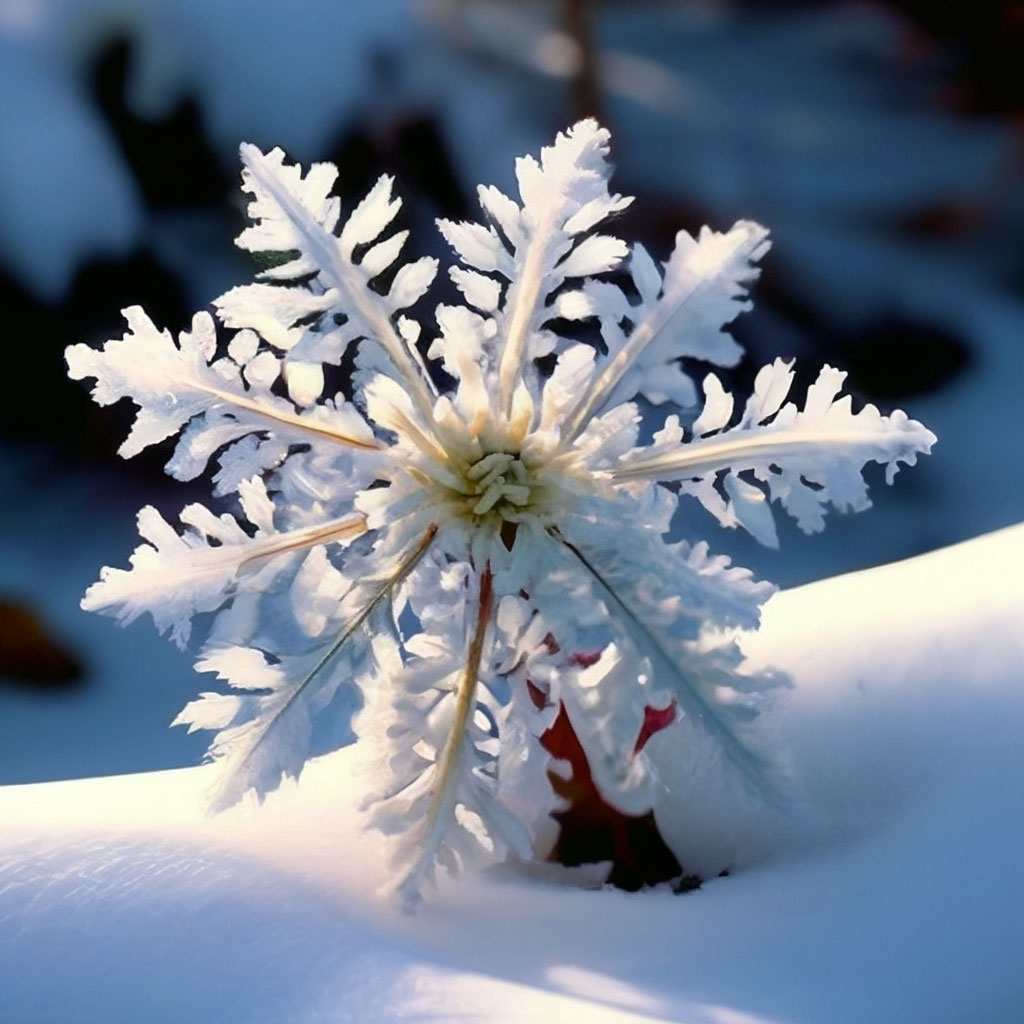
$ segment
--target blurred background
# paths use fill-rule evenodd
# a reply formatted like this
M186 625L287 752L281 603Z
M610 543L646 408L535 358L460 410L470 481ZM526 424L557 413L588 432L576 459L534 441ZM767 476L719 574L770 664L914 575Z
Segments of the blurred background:
M478 181L514 191L513 158L550 142L555 132L584 115L597 115L612 131L617 190L638 196L616 232L666 259L676 232L753 217L770 227L775 241L748 312L734 331L750 353L729 381L744 390L758 367L778 355L798 357L805 386L825 361L846 369L857 399L906 409L940 435L933 456L886 488L876 474L875 509L855 517L833 516L824 535L808 538L781 522L781 551L768 551L695 513L687 525L758 574L787 586L923 552L1024 519L1024 244L1024 0L776 3L732 0L434 0L0 0L0 310L5 356L0 425L0 784L195 764L207 742L166 725L201 685L187 657L157 635L147 619L125 630L77 606L102 564L125 565L137 539L133 515L148 502L170 516L209 490L163 477L169 447L124 464L114 454L131 420L132 407L100 410L64 376L63 347L75 341L99 343L122 334L121 307L138 303L175 332L226 288L250 279L253 267L231 243L244 220L236 157L240 140L284 148L294 160L337 162L342 195L352 204L384 169L397 174L414 255L450 256L431 225L435 216L474 217Z

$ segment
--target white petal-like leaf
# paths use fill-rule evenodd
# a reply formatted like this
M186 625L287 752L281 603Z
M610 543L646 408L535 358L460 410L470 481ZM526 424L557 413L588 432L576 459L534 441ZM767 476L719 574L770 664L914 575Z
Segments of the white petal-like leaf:
M131 570L104 567L99 581L91 586L82 601L83 609L114 615L121 624L128 624L148 611L160 631L170 631L173 640L181 647L187 642L195 614L217 610L232 597L240 584L250 589L268 586L274 576L288 568L290 556L324 542L344 543L365 530L361 516L350 516L322 526L280 533L273 528L264 485L257 478L242 489L246 507L258 529L251 538L230 515L215 516L202 505L189 505L180 515L186 529L180 536L153 507L143 507L138 516L139 534L145 542L131 555Z
M696 239L684 231L677 235L675 248L661 276L643 247L634 246L630 269L641 302L631 307L605 283L588 284L582 291L587 300L577 300L578 312L599 317L608 354L590 389L582 397L568 432L571 439L587 419L601 409L641 394L656 404L669 399L685 407L694 404L697 392L677 361L684 356L730 367L740 359L741 349L723 328L751 304L746 300L746 286L759 274L754 264L769 248L766 229L752 222L740 221L726 234L704 228ZM621 324L624 317L633 325L626 331Z
M182 333L177 346L167 331L160 332L139 307L132 307L124 311L130 329L122 339L108 342L101 351L77 344L66 351L70 376L76 379L95 377L94 399L103 406L128 396L140 408L127 440L118 451L126 458L175 434L187 425L167 470L183 480L201 473L211 455L225 443L258 431L292 443L312 444L335 443L340 446L372 451L380 447L366 424L352 408L298 415L290 404L268 390L280 371L276 356L265 350L245 365L246 389L234 367L232 380L219 371L220 363L208 364L217 349L213 319L203 312L195 317L191 332Z
M580 237L608 216L628 205L631 199L608 193L608 133L592 121L582 121L556 139L554 146L543 148L539 162L528 156L516 162L522 207L493 188L480 190L481 203L503 229L504 240L494 228L466 223L438 222L442 233L467 265L481 271L496 272L511 281L497 314L501 344L494 401L510 417L516 388L515 381L527 363L551 351L556 339L543 326L556 314L546 301L567 279L611 270L626 254L625 244L610 236Z
M778 360L758 373L755 395L749 402L738 425L682 443L676 435L657 439L651 446L631 452L614 472L617 480L682 480L682 490L696 496L727 525L743 525L764 542L771 544L775 535L748 485L735 482L736 473L751 472L771 499L777 500L808 534L822 529L828 505L843 511L859 511L871 505L861 470L869 461L885 465L887 482L891 482L901 464L914 465L918 455L928 453L936 439L928 429L899 410L885 417L871 404L854 414L849 395L838 397L846 374L826 366L809 390L803 410L791 403L781 406L793 379L791 364ZM720 472L735 480L731 483L735 522L721 516L710 483ZM724 400L713 383L708 395L716 410L709 423L720 419ZM745 506L742 511L735 507L738 496Z
M396 258L405 234L400 232L368 251L361 263L352 259L355 242L369 242L388 226L396 209L389 199L391 185L379 182L353 215L357 222L347 234L343 227L341 239L334 233L339 217L339 200L325 198L323 182L337 174L332 165L314 165L304 178L300 166L285 164L283 152L276 149L265 155L251 144L242 144L243 188L254 196L248 211L255 224L241 233L237 244L251 251L298 251L299 257L263 275L281 280L313 275L318 290L333 296L332 312L346 321L339 338L346 342L368 339L380 345L422 408L432 405L431 386L415 354L396 330L392 319L397 311L415 302L437 272L434 260L420 260L400 270L386 300L368 287L370 281ZM331 175L321 169L330 166Z

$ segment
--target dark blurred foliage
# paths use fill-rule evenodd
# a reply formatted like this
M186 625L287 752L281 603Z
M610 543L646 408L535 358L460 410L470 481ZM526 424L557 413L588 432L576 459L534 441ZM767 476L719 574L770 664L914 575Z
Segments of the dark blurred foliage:
M900 233L929 239L959 236L984 228L1010 186L1024 174L1024 0L934 3L929 0L881 0L878 6L889 7L905 19L906 31L903 60L908 67L937 62L945 68L945 102L952 116L1010 115L1016 122L1019 142L1013 161L985 197L967 197L952 206L911 208L891 226ZM802 336L813 340L814 365L828 362L848 370L848 388L861 399L888 409L905 400L940 389L970 367L974 360L969 343L951 332L914 321L897 311L878 310L854 328L829 320L800 299L775 263L766 263L757 287L758 308L771 308ZM647 195L621 215L624 235L643 241L654 252L668 252L679 229L694 233L712 220L707 211L681 197ZM621 6L626 0L563 0L563 26L577 41L583 54L570 96L575 117L604 115L595 69L591 26L603 7ZM771 358L742 317L731 328L752 357L735 370L720 374L741 391L751 383L756 367ZM735 6L753 11L779 11L828 6L818 0L743 0ZM812 366L797 361L798 381L806 386L813 380ZM666 0L664 6L688 6Z
M924 46L942 44L948 46L953 72L949 99L952 105L965 112L1024 115L1024 2L1017 0L898 0L890 5L905 14L922 33L918 43Z
M119 37L107 44L96 57L91 70L90 91L107 122L148 204L153 207L200 206L220 203L230 184L203 132L201 113L196 98L184 97L171 112L158 120L147 120L134 114L126 100L132 57L132 45L130 39Z
M64 346L79 341L99 341L119 334L121 307L142 303L159 323L186 325L190 314L181 285L144 250L120 260L94 260L81 267L61 305L51 306L42 302L0 271L0 302L14 337L33 338L33 343L19 346L20 371L33 387L8 389L0 406L0 431L5 439L17 441L44 441L92 458L108 459L120 442L130 420L129 408L98 409L80 384L67 379L63 362Z
M63 647L59 640L52 636L46 624L37 612L20 604L0 598L0 683L25 683L41 689L60 689L79 683L82 678L82 668L75 656Z
M466 187L460 179L454 158L448 151L439 127L439 111L411 108L402 112L401 116L374 122L357 114L349 123L339 127L336 143L321 157L337 166L339 172L337 188L343 197L362 197L382 173L394 175L401 185L401 192L427 201L434 215L458 219L467 217L469 212ZM382 92L390 93L400 80L401 72L394 54L379 48L370 58L370 75Z
M905 59L911 63L941 48L948 71L947 99L951 108L970 114L1024 114L1024 0L871 0L874 5L890 8L906 19L908 29L905 47ZM632 0L563 0L565 28L579 40L588 56L591 24L602 8L628 5ZM592 80L592 61L584 62L573 95L579 109L596 116L600 114L600 95ZM733 6L754 11L781 11L829 6L827 0L740 0ZM688 7L687 0L663 0L663 6Z
M966 113L987 114L1021 114L1024 106L1024 2L1020 0L873 0L878 6L889 7L907 19L906 59L912 61L941 46L949 69L948 99L951 106ZM750 9L785 9L826 6L820 0L741 0L738 6Z

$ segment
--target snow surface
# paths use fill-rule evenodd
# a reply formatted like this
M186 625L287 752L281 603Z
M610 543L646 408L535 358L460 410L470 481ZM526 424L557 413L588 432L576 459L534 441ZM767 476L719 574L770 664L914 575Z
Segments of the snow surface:
M769 720L792 769L793 808L786 815L752 811L658 736L660 765L679 790L681 813L659 809L659 821L685 862L732 869L685 897L662 890L633 894L590 888L553 869L509 868L448 884L413 919L396 913L378 891L388 878L375 836L360 831L346 779L352 748L312 763L298 786L208 820L199 809L210 768L0 788L0 1019L21 1022L239 1020L258 1022L428 1021L681 1022L688 1024L1013 1023L1024 1005L1024 902L1020 878L1024 807L1019 785L1024 721L1024 524L916 559L782 592L768 604L763 629L744 641L752 660L786 669L795 682Z

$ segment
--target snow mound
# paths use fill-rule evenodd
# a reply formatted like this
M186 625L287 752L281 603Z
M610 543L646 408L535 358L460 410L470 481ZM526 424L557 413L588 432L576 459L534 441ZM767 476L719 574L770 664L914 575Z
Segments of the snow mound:
M1019 873L1024 827L1022 728L1024 724L1023 525L913 560L785 591L768 603L763 629L745 641L752 660L790 672L795 684L773 713L778 746L789 758L795 806L789 814L743 814L739 799L716 799L705 768L687 763L685 752L658 751L662 772L684 791L681 813L658 812L662 828L689 861L732 870L685 897L662 890L633 894L561 885L511 869L446 885L415 919L400 916L376 893L385 882L377 837L360 831L346 778L350 749L312 763L299 786L209 820L200 813L209 768L0 788L0 1019L30 1022L205 1019L279 1022L408 1021L687 1022L691 1024L837 1024L890 1019L904 1024L1018 1021L1024 994L1019 958L1024 932Z

